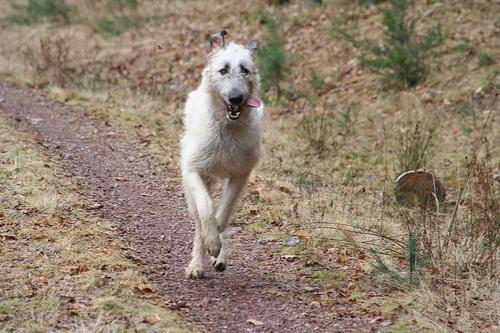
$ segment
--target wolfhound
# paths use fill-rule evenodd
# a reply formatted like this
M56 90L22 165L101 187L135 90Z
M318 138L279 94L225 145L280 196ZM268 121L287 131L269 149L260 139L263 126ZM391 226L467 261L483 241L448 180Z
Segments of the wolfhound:
M217 271L223 271L227 268L228 234L227 229L231 215L252 171L262 154L261 137L261 120L263 116L263 106L257 95L260 83L260 78L252 56L257 47L255 41L246 46L230 43L226 46L224 40L225 30L210 36L210 51L207 65L203 71L201 83L198 88L190 93L186 102L184 124L185 130L181 143L181 161L182 179L189 210L196 224L191 261L185 272L187 278L201 278L203 274L203 259L206 249L211 257L210 262ZM217 210L215 206L209 188L213 181L223 181L223 191Z

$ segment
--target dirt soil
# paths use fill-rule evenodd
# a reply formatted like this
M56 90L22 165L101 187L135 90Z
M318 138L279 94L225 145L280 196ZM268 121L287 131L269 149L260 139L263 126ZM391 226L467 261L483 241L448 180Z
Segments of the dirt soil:
M156 284L157 292L165 298L165 306L181 312L187 321L208 332L365 332L378 330L378 320L368 316L353 315L348 300L336 299L333 306L322 306L314 300L317 288L297 278L298 269L273 251L273 243L258 239L242 227L236 226L231 247L232 251L228 271L221 273L216 272L207 265L205 279L193 281L184 278L184 270L189 260L194 226L186 211L182 192L178 183L171 179L172 171L159 169L157 162L144 155L138 147L132 147L116 133L110 131L103 122L89 117L83 112L52 101L30 92L0 81L0 111L21 129L33 132L38 141L66 169L78 179L84 193L99 203L105 216L118 224L120 233L130 246L132 256L142 263L149 279Z

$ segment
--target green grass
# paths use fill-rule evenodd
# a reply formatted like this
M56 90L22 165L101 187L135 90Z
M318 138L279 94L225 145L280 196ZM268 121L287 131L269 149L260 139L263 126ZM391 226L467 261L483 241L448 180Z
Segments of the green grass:
M492 65L495 64L495 59L488 54L486 53L482 53L478 55L478 63L480 67L487 67Z
M68 5L65 0L29 0L26 5L21 5L14 1L10 2L11 7L16 13L9 15L4 18L4 21L14 24L25 25L29 25L41 22L42 20L46 19L52 22L67 24L71 22L78 15L78 11L76 7L71 5Z
M143 27L147 23L153 20L159 20L159 17L155 15L141 17L137 17L126 15L121 15L117 16L96 18L95 23L95 28L98 33L106 37L113 37L118 36L127 31Z

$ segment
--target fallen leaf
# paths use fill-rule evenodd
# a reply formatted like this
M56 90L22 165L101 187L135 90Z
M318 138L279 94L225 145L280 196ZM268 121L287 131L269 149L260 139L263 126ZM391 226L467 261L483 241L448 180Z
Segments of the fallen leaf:
M267 191L259 191L258 194L260 199L266 202L270 202L273 201L274 197L272 193Z
M72 275L74 275L89 271L89 267L88 266L84 264L85 265L80 265L72 267L71 266L70 273Z
M292 192L289 188L282 186L280 186L279 189L280 191L285 193L288 194L292 194Z
M138 287L138 289L144 293L152 293L155 291L149 286L144 286L142 287Z
M3 314L0 314L0 322L2 322L7 321L11 319L11 316Z
M383 317L376 317L369 321L370 324L374 324L378 322L383 320L385 318Z
M292 206L292 210L293 212L295 217L298 217L299 216L298 207L298 202L297 202Z
M15 240L18 238L14 235L10 234L2 234L4 235L0 235L0 237L4 240Z

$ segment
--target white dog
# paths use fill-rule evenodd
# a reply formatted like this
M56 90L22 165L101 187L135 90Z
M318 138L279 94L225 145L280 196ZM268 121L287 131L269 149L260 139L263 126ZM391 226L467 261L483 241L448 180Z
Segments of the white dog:
M252 171L262 154L261 137L261 120L263 116L263 106L257 95L261 81L251 54L257 49L254 41L248 47L233 43L225 45L224 40L225 30L210 36L211 48L201 82L198 88L189 94L185 108L185 132L181 142L181 160L182 178L189 210L196 224L192 256L192 260L186 270L186 278L199 278L203 276L203 259L206 249L211 257L211 263L217 271L225 271L227 264L227 257L228 236L226 231L230 217ZM224 180L224 187L219 206L216 210L208 186L215 180Z

